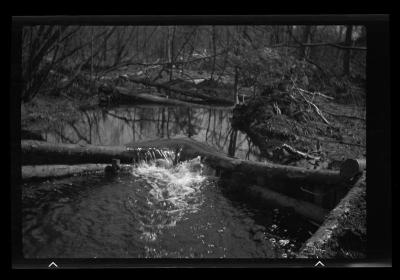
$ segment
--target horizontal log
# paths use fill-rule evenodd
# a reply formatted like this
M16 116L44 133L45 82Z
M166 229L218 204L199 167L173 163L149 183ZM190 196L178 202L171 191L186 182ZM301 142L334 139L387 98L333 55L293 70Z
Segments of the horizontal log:
M341 164L340 171L340 175L344 180L348 180L361 173L366 169L366 160L364 159L347 159Z
M308 202L295 199L269 189L258 186L253 185L248 188L249 192L258 197L269 202L280 206L281 207L289 207L293 209L297 213L318 223L322 224L326 217L328 213L328 211L322 208Z
M82 165L42 165L26 166L22 166L22 171L21 175L23 180L36 179L41 179L55 177L59 177L68 176L76 174L103 171L107 164L84 164Z
M300 250L298 256L302 258L330 258L335 257L335 255L339 249L337 240L349 227L348 223L355 219L358 219L360 223L366 225L366 216L348 217L352 215L362 215L358 206L359 205L365 203L366 191L365 172L350 190L347 194L329 214L321 226L304 244Z
M193 140L189 138L179 138L177 139L164 139L132 144L126 147L100 146L87 145L83 146L74 144L58 144L29 140L21 141L22 161L22 165L43 164L66 164L89 163L110 163L113 158L120 159L122 163L131 163L137 159L137 154L134 149L139 147L143 149L156 148L168 148L176 151L181 150L181 160L186 160L197 156L201 156L204 162L216 169L223 169L235 172L242 172L251 175L259 175L274 179L275 178L291 180L299 182L306 182L318 184L322 186L339 184L342 180L338 171L324 170L314 170L263 162L256 162L229 157L225 154L205 144Z
M91 163L110 163L115 158L120 159L122 163L132 163L137 156L134 151L130 151L127 147L119 146L100 146L88 145L66 144L58 144L41 141L27 140L23 140L21 142L22 164L23 165L54 164L68 164Z
M188 106L192 107L194 102L190 102L182 101L177 99L167 98L155 95L143 93L137 94L133 94L129 93L129 90L121 87L116 87L114 93L118 93L118 97L121 101L130 102L148 102L160 104L171 105L184 106Z
M251 175L263 175L272 179L276 178L314 183L322 186L340 184L344 180L340 176L338 171L328 170L324 170L308 169L265 162L258 162L238 159L230 157L214 148L189 138L177 138L175 139L163 139L131 144L128 146L133 147L165 147L173 149L182 148L182 156L186 159L201 155L203 160L203 161L212 167L219 168L235 172L242 172Z
M214 103L230 105L234 105L234 101L226 99L212 96L207 94L202 93L201 90L185 90L170 86L164 84L151 82L145 79L136 79L131 77L127 79L131 82L142 84L146 86L153 87L154 87L165 90L170 91L193 98L194 97L202 99L209 102L214 102Z
M71 176L72 175L85 174L97 172L105 172L105 167L111 167L116 168L116 163L113 161L111 165L105 164L89 164L67 165L28 165L22 166L21 171L21 177L23 180L42 179ZM126 172L131 170L132 166L127 164L122 165L118 164L118 170Z

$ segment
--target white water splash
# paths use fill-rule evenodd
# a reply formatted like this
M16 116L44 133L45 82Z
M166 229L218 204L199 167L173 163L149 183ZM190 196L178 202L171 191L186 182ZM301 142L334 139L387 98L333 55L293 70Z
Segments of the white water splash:
M154 209L154 213L155 219L151 219L152 223L144 225L147 228L152 228L161 229L167 227L172 227L176 225L176 222L180 220L185 213L193 213L197 211L202 204L201 187L206 177L201 174L203 166L200 157L188 161L182 162L175 166L170 162L167 164L161 164L156 161L146 162L142 162L135 167L132 171L134 175L144 180L150 188L149 194L149 198L154 204L161 205L161 208ZM154 232L144 231L145 240L153 241L156 239ZM157 217L168 217L169 223L160 223Z

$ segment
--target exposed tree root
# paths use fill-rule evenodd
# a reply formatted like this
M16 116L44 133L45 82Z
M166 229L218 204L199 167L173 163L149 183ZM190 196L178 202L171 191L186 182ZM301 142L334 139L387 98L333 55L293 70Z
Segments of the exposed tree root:
M324 94L317 92L312 93L312 92L307 91L298 87L292 78L292 85L293 83L292 89L297 90L297 91L306 102L308 104L313 107L315 111L321 118L326 124L330 125L330 123L324 116L321 110L312 102L306 98L303 94L303 92L306 93L313 95L311 96L319 95L329 99L333 99L332 97L324 95Z
M323 115L321 111L315 104L310 101L299 91L300 94L306 102L314 108L316 112L326 124L330 125L330 123Z

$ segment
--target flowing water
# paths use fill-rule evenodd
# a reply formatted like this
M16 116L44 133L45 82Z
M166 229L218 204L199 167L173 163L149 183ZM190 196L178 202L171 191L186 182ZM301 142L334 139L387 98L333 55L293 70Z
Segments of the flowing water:
M203 171L192 169L195 159L170 168L158 166L153 162L144 162L132 167L131 171L111 178L101 174L36 183L30 183L23 186L23 232L24 254L26 258L127 258L166 257L179 258L183 257L204 258L263 258L290 257L290 253L299 248L298 233L302 230L294 224L299 222L299 217L293 216L288 219L284 210L270 207L253 207L243 201L243 198L229 192L214 178L203 175ZM287 228L279 223L284 219L297 229L288 232ZM300 219L302 225L308 223Z
M143 155L143 160L130 166L128 171L110 177L102 173L38 182L26 182L22 186L23 248L25 258L259 258L290 258L315 228L289 210L256 203L239 192L233 191L219 179L212 176L208 167L203 165L198 158L173 165L174 151L157 151L165 158L160 161L155 160L154 151ZM48 141L113 145L120 145L136 141L182 135L189 136L225 151L244 158L257 158L257 154L246 136L233 131L230 127L230 111L205 109L194 109L185 117L178 114L183 108L151 107L147 108L121 108L104 111L85 112L81 122L60 127L58 133L51 131L45 133Z

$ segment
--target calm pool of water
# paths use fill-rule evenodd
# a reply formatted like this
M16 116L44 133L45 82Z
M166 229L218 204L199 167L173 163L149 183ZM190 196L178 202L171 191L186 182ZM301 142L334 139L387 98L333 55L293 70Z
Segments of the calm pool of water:
M184 136L189 137L212 146L233 156L253 160L260 160L258 147L254 146L247 135L231 129L231 109L191 107L171 107L155 105L143 105L137 106L123 107L82 111L77 122L58 125L43 133L45 139L50 142L63 143L74 143L100 145L125 145L134 142L164 138L170 138L178 136Z

